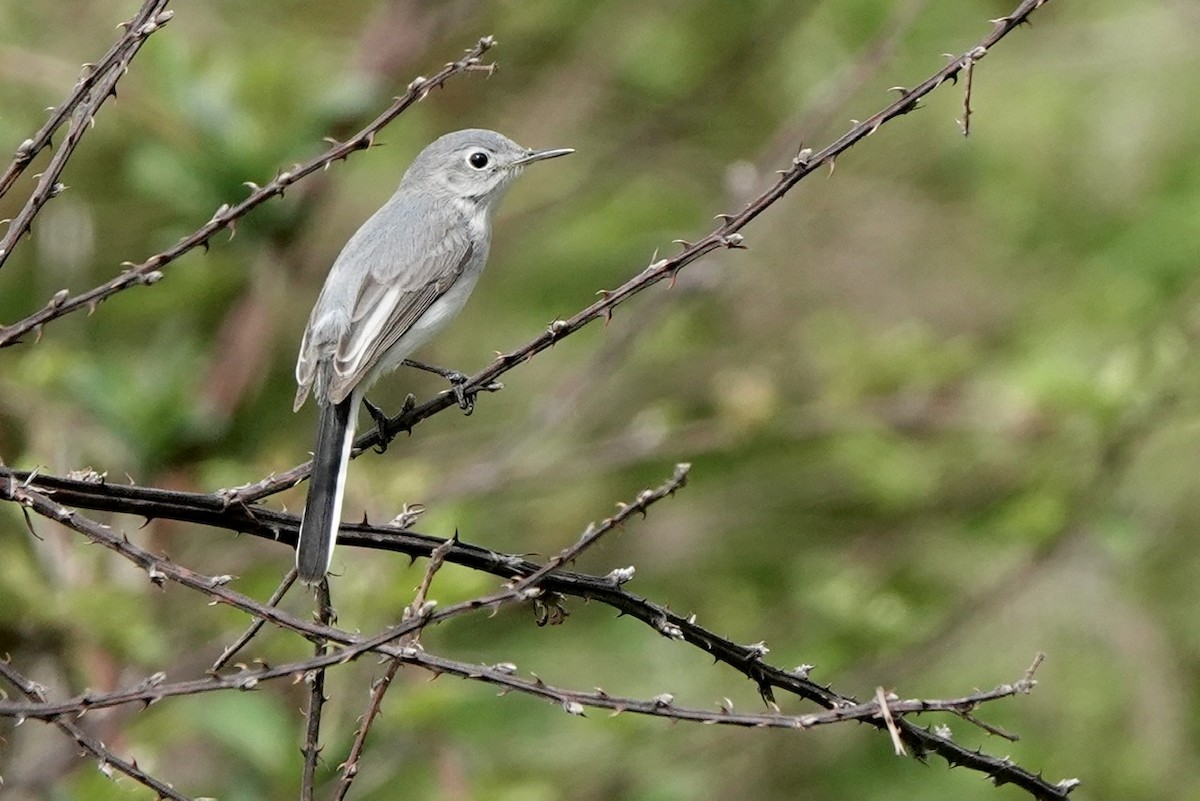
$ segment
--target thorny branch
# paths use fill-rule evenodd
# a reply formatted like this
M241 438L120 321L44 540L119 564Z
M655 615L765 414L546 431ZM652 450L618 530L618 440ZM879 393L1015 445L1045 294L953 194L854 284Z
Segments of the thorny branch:
M94 85L121 59L127 67L126 54L133 42L149 35L154 29L143 30L143 26L165 9L168 0L147 0L132 19L120 26L124 32L101 59L94 64L84 64L85 71L66 100L51 112L47 120L38 131L19 145L12 161L0 177L0 197L4 196L28 166L41 151L51 145L53 135L72 113L85 99ZM111 93L107 91L99 96L102 103ZM157 20L160 27L165 20Z
M0 480L0 500L8 500L82 534L92 541L114 551L146 572L152 583L160 585L169 580L207 595L215 602L225 604L314 640L328 640L345 647L333 657L315 658L313 664L331 664L348 660L374 649L388 654L382 647L400 638L469 611L537 597L540 591L535 585L563 564L569 561L604 535L620 527L632 516L645 513L649 506L673 494L686 481L687 465L679 465L671 479L655 489L643 491L631 504L621 504L618 512L598 525L590 525L578 542L516 582L495 593L456 604L436 613L429 604L422 605L421 613L372 638L350 635L322 622L307 621L277 608L267 606L229 588L230 576L204 576L172 562L168 558L155 556L112 530L54 501L27 482L18 483L15 479Z
M149 286L164 278L163 268L196 247L206 246L216 234L225 229L234 230L237 221L255 208L274 197L283 195L287 188L302 179L357 151L371 147L378 132L403 112L455 75L478 70L490 71L492 66L480 64L480 57L496 43L489 35L481 39L464 57L445 66L431 77L418 77L410 83L406 92L364 128L345 142L337 143L317 157L279 173L266 185L247 184L252 191L248 197L235 205L223 204L208 222L170 248L138 264L126 263L121 274L107 282L72 297L67 290L59 290L41 310L9 326L0 326L0 348L17 344L22 336L34 330L39 336L45 323L83 308L93 312L100 302L123 290L136 286Z
M304 763L301 788L301 801L312 801L315 787L317 764L321 749L319 742L323 707L326 700L324 693L326 669L322 666L303 672L304 681L310 685L309 705L306 711L306 735L303 749ZM331 600L328 579L324 578L316 587L317 608L317 619L323 626L330 626L336 619ZM328 642L320 637L315 643L315 656L320 657L328 652Z
M247 629L221 653L209 669L210 673L215 673L221 669L244 647L261 631L266 621L261 618L256 618ZM298 574L293 566L288 572L267 602L268 607L275 607L295 582Z
M157 798L164 798L176 801L193 801L189 797L180 793L169 785L142 771L135 762L127 761L116 756L98 739L84 731L70 719L70 715L63 714L41 718L50 722L75 741L85 752L98 759L98 769L111 779L113 771L120 772L155 792ZM47 704L44 688L17 671L6 658L0 661L0 674L32 704Z
M767 703L773 703L773 687L834 709L856 705L855 701L809 679L807 667L785 670L765 662L765 645L739 645L700 626L694 616L684 616L631 593L621 586L629 575L592 576L560 570L542 577L537 584L542 590L602 602L646 624L664 636L688 642L754 680ZM34 487L44 483L57 498L71 504L232 528L289 544L295 543L297 517L259 507L225 507L217 496L102 483L94 476L91 481L40 476L0 468L0 491ZM1063 799L1074 785L1054 785L1009 761L973 751L931 730L901 719L898 723L905 739L919 757L935 752L954 765L962 765L991 777L998 783L1015 783L1037 798ZM133 549L130 559L161 581L164 576L205 593L211 588L218 600L306 636L322 635L349 646L353 639L267 607L228 589L220 580L200 576L161 559L158 567L146 567L155 558L122 539L108 546ZM405 531L363 524L342 528L340 544L396 551L413 556L429 556L444 541ZM501 576L532 575L542 568L526 560L459 542L446 553L446 561ZM71 518L70 526L83 525L79 516L42 496L34 510L52 519ZM387 632L399 637L419 627L409 626ZM392 645L384 644L374 650L397 657ZM248 676L251 686L263 676ZM421 627L435 621L423 617ZM883 725L880 720L868 719L874 725ZM177 505L166 503L172 495Z
M405 663L399 659L390 659L383 675L372 683L367 707L362 716L346 760L339 766L340 776L333 797L333 801L343 801L360 769L360 761L370 729L382 710L382 702L399 669ZM413 600L405 610L404 621L426 614L429 593L434 577L443 565L447 555L458 542L457 534L432 550L421 581L416 590ZM419 642L420 630L400 639L401 646L412 647Z
M61 193L65 188L58 179L85 133L94 123L95 114L109 96L115 96L117 83L146 39L174 16L172 11L162 11L133 29L122 40L125 44L112 67L98 79L90 94L83 99L74 112L66 134L46 168L42 173L32 194L15 218L9 221L8 229L0 242L0 268L4 265L20 237L30 230L33 220L49 200ZM160 8L166 5L167 0L158 0L152 5Z
M962 716L984 703L1031 692L1036 683L1027 671L1022 679L955 699L900 699L891 694L885 695L883 705L877 698L863 704L851 704L824 712L792 715L773 711L763 713L735 712L730 702L724 698L716 711L676 706L672 695L664 693L647 700L613 696L602 690L583 692L550 686L535 675L527 679L516 675L517 667L509 662L490 665L468 663L432 655L419 648L389 645L380 650L393 658L437 674L452 675L497 686L503 694L518 692L554 702L570 714L582 715L588 707L692 722L759 728L783 728L801 730L853 720L871 723L888 714L895 717L932 712L947 712ZM82 716L89 711L132 703L153 704L165 698L233 689L250 692L269 679L296 678L308 672L337 663L337 657L328 655L287 664L243 670L235 674L165 684L160 673L133 687L108 693L91 693L60 702L36 703L0 702L0 717L23 719L48 719L61 715Z
M461 387L468 393L485 390L503 375L596 320L611 320L614 308L649 287L666 280L673 283L680 270L709 253L721 249L743 249L742 229L785 195L804 178L826 165L832 173L837 158L857 143L875 133L881 126L918 108L920 100L983 58L989 49L1022 24L1048 0L1025 0L1008 16L993 20L993 30L979 43L911 89L902 91L900 97L867 119L860 122L819 152L802 147L788 168L780 171L778 181L735 214L716 215L722 224L693 244L680 239L683 249L677 255L652 262L618 288L598 292L601 298L567 319L553 320L542 334L512 352L498 354L492 364L469 378ZM388 420L382 431L377 426L354 441L354 455L387 441L456 403L454 393L447 391ZM310 474L311 460L256 483L227 491L231 503L254 502L294 486ZM0 331L0 348L4 343L4 334Z

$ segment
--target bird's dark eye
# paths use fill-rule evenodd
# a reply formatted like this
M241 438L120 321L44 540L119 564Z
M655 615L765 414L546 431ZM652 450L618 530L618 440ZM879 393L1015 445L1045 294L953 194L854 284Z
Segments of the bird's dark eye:
M488 166L490 160L488 154L482 151L475 151L469 155L468 162L473 168L481 170Z

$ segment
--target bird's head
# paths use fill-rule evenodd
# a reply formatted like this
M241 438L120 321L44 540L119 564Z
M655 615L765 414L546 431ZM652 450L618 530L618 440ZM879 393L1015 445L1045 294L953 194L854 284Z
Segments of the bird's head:
M573 149L532 150L521 146L499 133L483 129L467 129L444 135L427 146L416 158L405 174L404 183L418 182L432 191L446 192L452 196L488 205L499 199L525 166L534 162L573 153Z

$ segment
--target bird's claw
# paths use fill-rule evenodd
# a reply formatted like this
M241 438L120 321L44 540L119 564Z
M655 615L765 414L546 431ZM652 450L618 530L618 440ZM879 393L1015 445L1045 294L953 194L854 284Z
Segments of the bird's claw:
M448 370L444 376L451 383L451 390L461 410L468 416L473 413L476 394L479 390L467 390L465 386L469 380L469 376L456 370Z
M381 408L373 403L368 399L364 397L361 402L374 422L379 440L375 447L376 452L382 454L387 450L389 439L387 433L388 416L383 412Z

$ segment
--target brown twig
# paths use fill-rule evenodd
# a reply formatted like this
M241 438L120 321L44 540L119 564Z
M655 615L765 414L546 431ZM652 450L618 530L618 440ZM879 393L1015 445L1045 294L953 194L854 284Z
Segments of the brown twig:
M894 700L894 696L887 693L882 686L878 686L875 693L875 705L887 731L891 738L895 754L902 757L908 755L904 745L903 738L894 718L890 703Z
M986 54L986 50L978 48L963 57L964 88L963 93L963 116L959 122L963 136L968 137L970 133L970 122L973 111L971 103L972 98L974 67L977 61Z
M41 128L18 147L12 161L0 177L0 197L4 196L28 166L41 151L51 145L53 135L88 95L91 89L125 54L134 40L148 36L152 31L142 31L142 27L162 12L169 0L147 0L133 17L121 25L123 33L104 56L94 64L84 65L85 71L67 98L53 110ZM111 94L106 91L101 97L101 102Z
M323 707L326 700L324 693L326 666L320 665L302 672L304 680L310 687L309 704L306 714L306 735L303 749L304 763L301 788L301 801L312 801L315 788L317 765L321 749L319 742ZM316 588L317 611L315 616L323 626L328 627L337 619L332 607L328 578L323 578ZM315 637L315 657L321 657L330 651L327 640Z
M382 702L400 667L404 664L400 659L389 659L385 673L372 683L368 703L346 759L339 768L341 774L333 795L333 801L343 801L359 771L361 758L369 731L382 709ZM458 543L457 532L454 537L447 540L432 551L421 581L416 590L413 600L405 610L405 620L421 615L425 609L433 579L444 563L447 555ZM401 638L401 644L412 648L419 640L420 630Z
M10 220L4 236L0 240L0 269L4 265L21 236L30 230L33 220L49 200L61 193L66 188L58 180L68 161L81 141L84 134L94 123L95 115L106 100L116 94L116 85L147 38L170 20L173 15L172 11L162 11L132 29L121 39L124 44L113 64L96 82L93 88L75 109L66 134L46 168L41 174L33 192L18 214ZM165 6L167 0L157 0L156 6Z
M9 326L0 326L0 348L19 343L21 337L32 331L40 332L47 322L83 308L93 311L100 302L129 287L153 285L164 277L162 269L196 247L206 246L215 235L225 229L234 230L238 220L273 197L282 196L287 188L309 175L319 171L357 151L369 148L380 130L407 109L454 76L466 72L491 69L480 63L480 57L496 43L491 36L482 38L463 58L448 64L430 78L418 77L411 82L403 95L364 128L345 142L336 143L324 153L308 161L281 172L263 187L248 183L252 191L248 197L235 205L223 204L205 224L173 246L137 264L127 262L121 274L107 282L75 296L62 289L40 310Z
M849 721L870 722L889 715L898 725L905 722L901 716L936 712L957 713L983 704L1029 692L1029 685L1019 681L952 699L923 699L873 698L870 702L851 704L817 713L799 714L736 712L726 700L720 704L717 712L674 705L674 696L666 692L646 700L611 695L601 688L591 692L570 690L550 685L535 675L527 679L518 675L516 666L508 662L491 665L464 662L426 653L423 649L391 644L381 649L383 653L436 674L445 674L498 686L502 693L518 692L552 701L569 713L579 715L587 708L605 709L617 713L626 712L681 721L760 728L784 728L802 730ZM0 717L50 719L62 715L82 716L90 711L133 703L154 703L166 698L235 689L248 692L273 679L295 678L345 661L344 654L332 653L293 663L249 669L227 676L215 676L174 683L143 682L132 688L105 693L90 693L60 702L32 703L0 702ZM1039 797L1062 798L1068 793L1062 792Z
M255 637L265 624L265 620L261 618L256 618L242 635L225 648L209 669L210 673L215 673L221 669L243 648ZM276 607L297 579L297 570L293 567L288 572L267 602L267 607Z
M70 716L65 714L41 718L52 723L62 732L73 739L84 751L97 759L99 770L111 779L114 769L155 792L157 798L173 799L173 801L193 801L190 797L178 792L168 784L150 775L138 767L136 762L127 761L113 754L100 740L84 731L70 720ZM48 703L43 687L17 671L7 659L0 659L0 674L29 701L39 704Z

